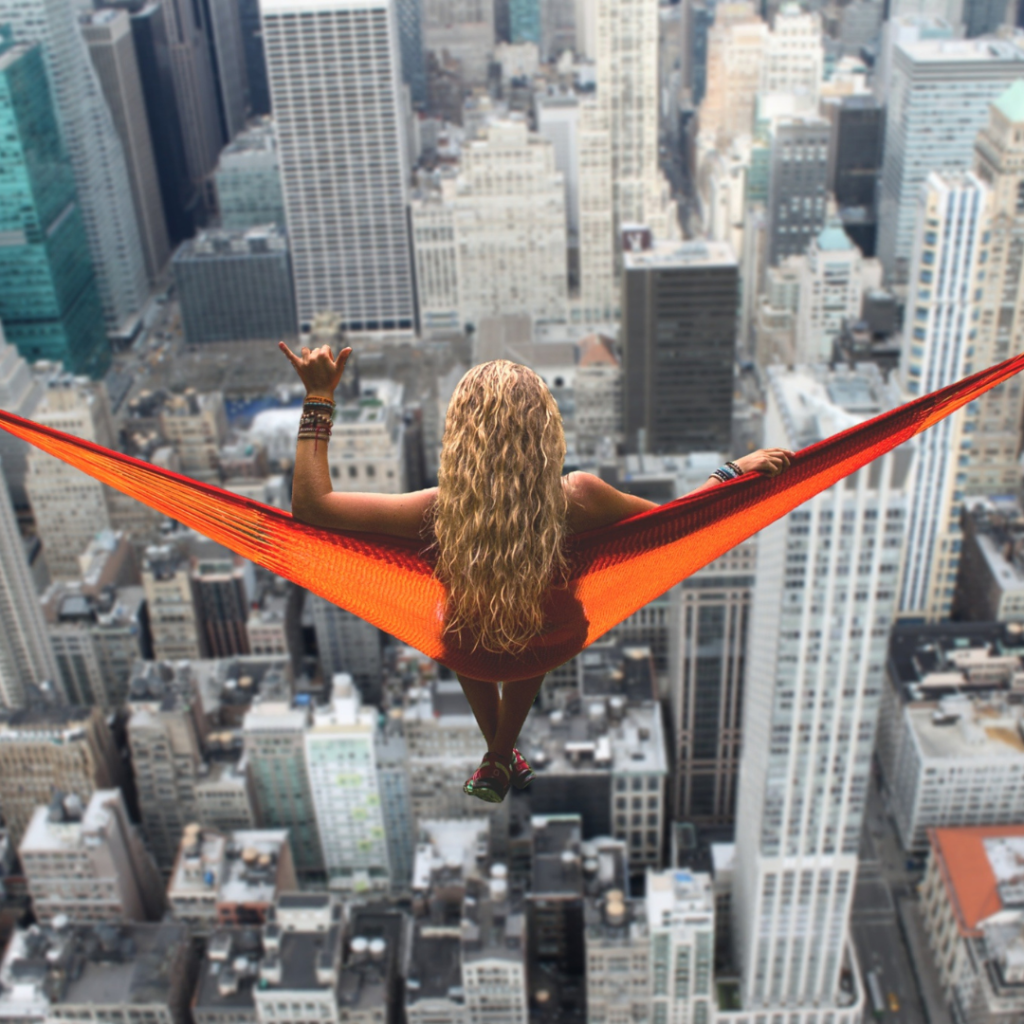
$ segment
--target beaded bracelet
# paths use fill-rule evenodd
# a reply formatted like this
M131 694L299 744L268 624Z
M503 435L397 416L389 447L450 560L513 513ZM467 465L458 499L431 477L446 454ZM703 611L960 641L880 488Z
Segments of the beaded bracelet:
M335 403L331 400L315 397L311 398L307 397L303 405L303 411L299 421L298 440L309 439L314 439L314 453L318 450L319 437L323 436L329 442L333 426L333 413Z
M729 461L722 466L715 470L710 476L719 480L720 482L725 483L737 478L743 474L743 471L735 462Z

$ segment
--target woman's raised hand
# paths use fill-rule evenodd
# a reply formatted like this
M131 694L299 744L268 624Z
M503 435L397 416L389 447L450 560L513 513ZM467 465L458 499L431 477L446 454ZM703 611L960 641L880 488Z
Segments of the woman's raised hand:
M352 351L351 347L342 348L336 360L328 344L311 350L305 346L301 350L301 357L295 355L284 341L279 341L279 347L292 364L306 388L307 394L332 398L342 376L346 362Z
M733 461L744 473L757 472L770 477L777 475L789 467L791 457L794 453L790 450L779 448L772 448L754 451Z

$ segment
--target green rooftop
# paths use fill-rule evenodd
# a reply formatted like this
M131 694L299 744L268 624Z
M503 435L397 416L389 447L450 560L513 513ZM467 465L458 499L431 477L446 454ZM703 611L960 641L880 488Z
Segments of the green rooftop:
M834 220L829 222L817 237L817 244L820 251L848 251L853 249L854 245L839 222Z
M1019 123L1024 122L1024 80L1018 79L995 101L995 105L1004 116L1013 123Z

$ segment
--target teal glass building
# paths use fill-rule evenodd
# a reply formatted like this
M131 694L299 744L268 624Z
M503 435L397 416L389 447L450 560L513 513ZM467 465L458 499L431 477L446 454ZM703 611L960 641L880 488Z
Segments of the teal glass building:
M110 349L70 163L63 147L40 46L13 45L8 28L0 26L0 318L7 338L27 360L47 359L61 362L71 371L101 378L110 364Z
M541 41L541 23L540 0L509 0L509 11L511 38L513 43L533 42L539 46Z

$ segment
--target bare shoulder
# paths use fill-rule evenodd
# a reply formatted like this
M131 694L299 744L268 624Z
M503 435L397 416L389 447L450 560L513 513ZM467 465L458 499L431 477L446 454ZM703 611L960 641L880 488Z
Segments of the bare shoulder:
M568 523L570 533L577 533L604 527L657 506L657 503L624 493L594 474L576 471L563 478L569 500Z

